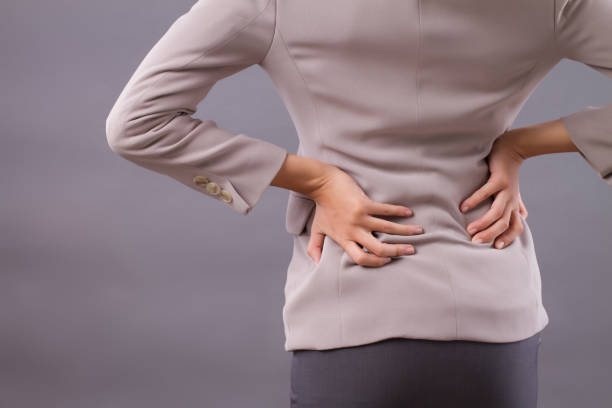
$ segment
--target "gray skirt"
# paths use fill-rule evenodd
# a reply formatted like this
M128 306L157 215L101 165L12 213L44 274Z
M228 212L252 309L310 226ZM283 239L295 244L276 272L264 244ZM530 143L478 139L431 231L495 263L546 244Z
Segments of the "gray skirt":
M291 378L290 401L292 408L435 408L439 407L468 408L536 408L538 383L538 351L541 340L541 332L523 340L504 343L493 343L463 340L445 341L423 339L391 338L363 345L324 350L293 350L291 360Z

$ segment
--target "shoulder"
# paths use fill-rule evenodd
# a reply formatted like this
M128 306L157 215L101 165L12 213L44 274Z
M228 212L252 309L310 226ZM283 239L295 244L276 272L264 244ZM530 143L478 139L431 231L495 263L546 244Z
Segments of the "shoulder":
M604 59L608 64L612 59L612 0L553 0L555 5L555 35L558 45L564 56L578 60L595 63ZM592 58L595 54L598 58Z
M612 11L612 0L553 0L554 4L556 22L562 24L566 21L573 19L589 18L600 19L606 19L606 23L611 23L608 19Z

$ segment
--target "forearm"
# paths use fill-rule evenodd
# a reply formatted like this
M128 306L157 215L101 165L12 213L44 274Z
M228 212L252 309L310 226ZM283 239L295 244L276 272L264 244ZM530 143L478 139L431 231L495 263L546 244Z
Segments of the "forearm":
M286 159L278 172L270 184L277 187L289 189L308 196L317 188L321 185L324 181L336 168L333 166L317 160L306 157L288 153Z
M544 154L568 152L578 152L577 148L570 138L566 128L561 120L554 120L509 130L504 136L509 142L513 144L515 151L521 155L524 159L535 156Z

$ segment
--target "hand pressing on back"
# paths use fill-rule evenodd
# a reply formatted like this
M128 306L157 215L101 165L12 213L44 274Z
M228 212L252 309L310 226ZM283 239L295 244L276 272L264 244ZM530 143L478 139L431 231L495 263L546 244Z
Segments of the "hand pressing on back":
M483 216L469 224L466 228L474 243L479 240L484 243L495 241L495 248L502 249L509 245L524 229L520 217L527 218L528 213L522 201L519 189L519 169L524 159L518 152L510 138L511 133L507 132L495 140L488 158L490 176L486 183L461 203L460 210L465 213L487 198L493 195L494 199L491 207Z
M379 218L374 215L397 216L412 216L411 208L405 206L374 201L368 197L351 176L336 167L317 188L308 195L316 202L315 215L313 219L307 253L317 264L321 256L325 235L327 235L340 245L357 264L365 266L381 266L390 261L392 256L409 255L415 252L414 247L409 244L399 244L383 243L373 235L372 230L392 234L412 235L424 233L422 226L411 224L402 224ZM365 251L361 246L365 247L369 252Z

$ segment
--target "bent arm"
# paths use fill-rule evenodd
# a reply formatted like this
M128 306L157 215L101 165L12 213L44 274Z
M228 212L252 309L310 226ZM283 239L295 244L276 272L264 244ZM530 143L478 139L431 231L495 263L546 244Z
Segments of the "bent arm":
M612 2L608 0L555 0L555 36L559 56L583 63L612 80ZM580 110L559 118L569 136L581 155L603 180L612 186L612 102L602 106L587 106Z
M519 155L525 158L543 154L566 152L578 152L606 183L612 186L612 102L602 106L587 106L578 111L562 116L555 120L510 130L503 137ZM612 79L612 0L555 0L555 45L558 56L580 62Z
M174 22L143 59L123 89L106 119L106 135L110 148L120 156L150 170L166 175L203 194L221 201L240 214L246 215L256 204L285 161L287 149L243 133L236 134L220 127L211 119L203 121L193 117L199 104L216 82L260 62L267 54L275 32L276 0L199 0Z

